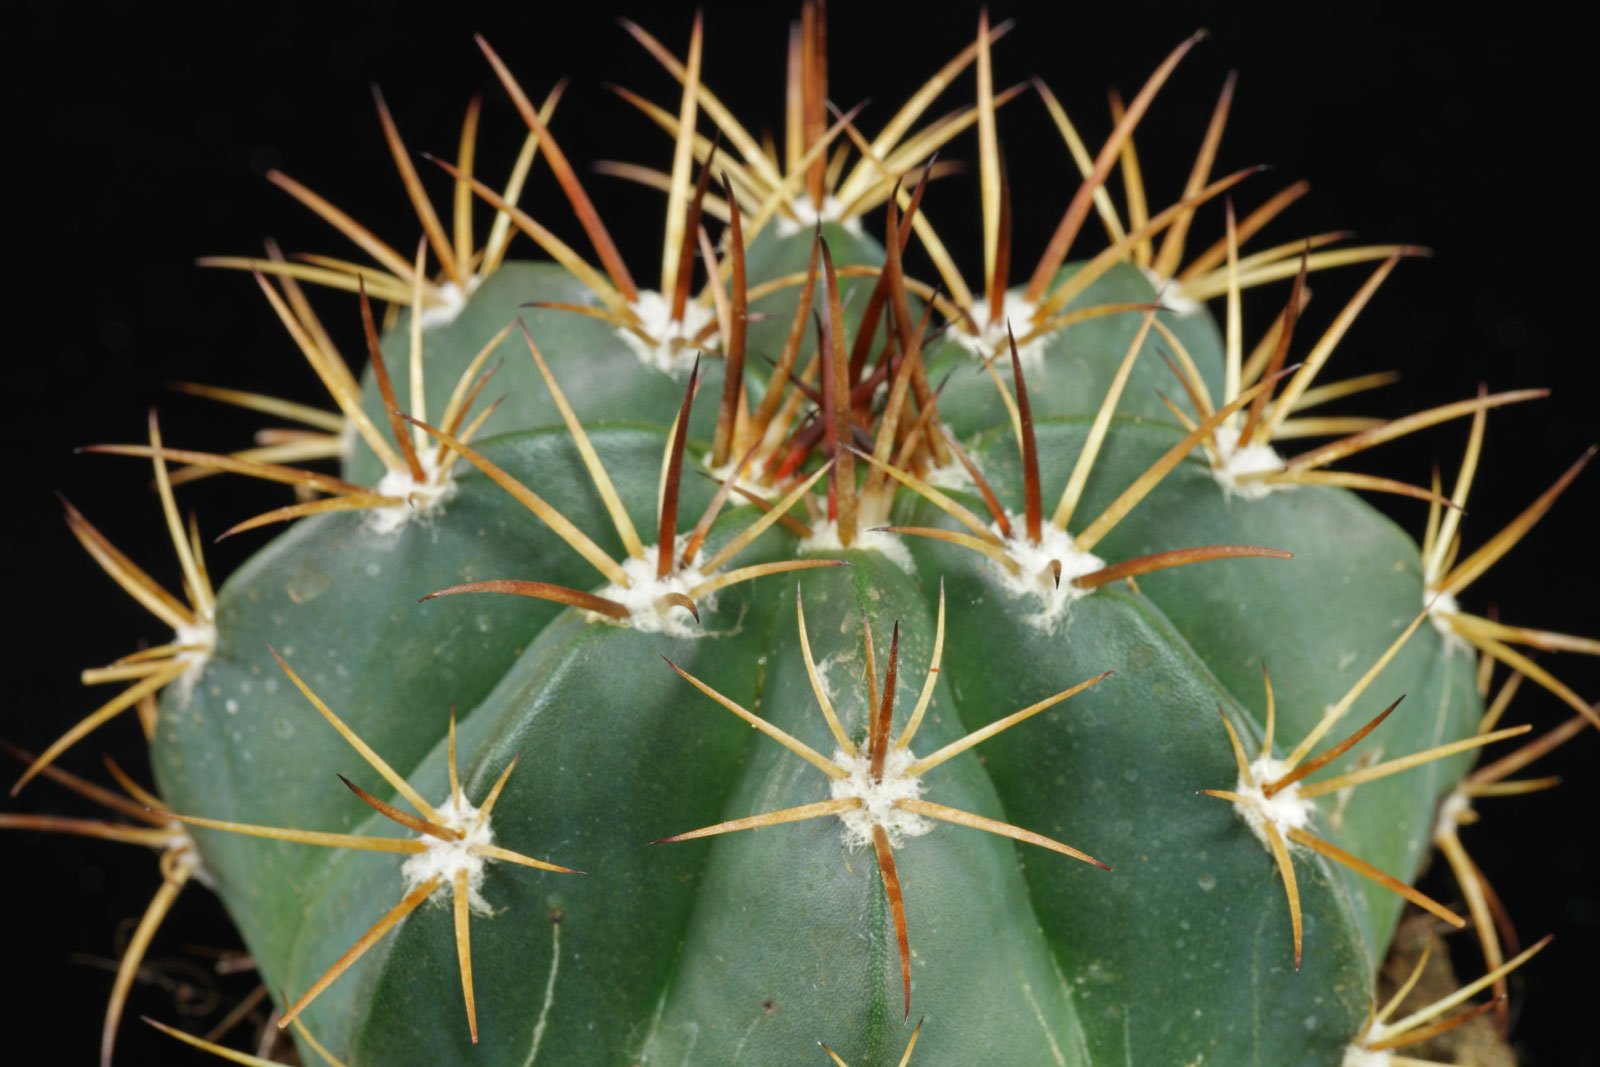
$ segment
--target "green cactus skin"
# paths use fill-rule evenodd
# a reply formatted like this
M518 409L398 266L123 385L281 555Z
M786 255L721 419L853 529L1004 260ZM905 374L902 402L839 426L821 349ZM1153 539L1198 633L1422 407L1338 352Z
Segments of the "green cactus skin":
M1253 753L1267 728L1261 667L1269 666L1275 694L1274 754L1282 758L1355 685L1362 695L1318 751L1405 696L1368 742L1318 772L1318 778L1474 736L1484 710L1471 651L1424 624L1369 678L1429 600L1425 563L1411 537L1345 489L1297 485L1250 500L1223 487L1197 448L1187 454L1093 549L1108 563L1199 544L1269 546L1294 558L1220 560L1104 585L1041 622L1042 593L1018 593L994 561L941 540L904 536L904 552L811 548L775 525L737 556L736 565L828 557L851 565L765 577L702 597L698 621L656 632L543 600L487 595L418 599L457 584L513 577L596 591L595 569L484 472L461 462L441 502L390 529L358 510L307 517L278 535L219 589L215 646L193 684L167 688L151 747L160 794L176 812L218 821L394 837L390 823L339 784L341 773L382 800L399 800L292 684L274 654L429 803L449 796L451 728L466 795L477 803L514 761L490 823L497 846L584 872L583 876L489 863L471 941L478 1041L465 1024L449 889L414 911L310 1004L302 1021L348 1065L820 1062L819 1039L855 1065L896 1064L919 1022L914 1064L1260 1064L1338 1067L1362 1039L1403 899L1302 846L1293 850L1305 946L1299 967L1278 867L1232 805L1198 791L1237 788L1227 722ZM855 744L869 737L862 629L874 638L880 676L893 630L899 643L893 733L919 699L945 610L943 653L914 751L921 756L1034 702L1112 670L1107 679L926 773L925 798L1043 835L1106 861L1113 870L940 821L894 842L911 948L909 1013L903 1008L895 919L872 848L851 844L836 815L689 841L653 842L732 819L828 800L828 779L685 683L663 658L826 757L837 747L808 680L796 596L825 688ZM585 287L552 262L509 261L477 287L453 320L423 329L427 396L446 397L487 342L519 317L545 356L646 545L654 541L661 470L685 380L645 365L605 322L531 304L592 302ZM192 828L204 867L271 989L297 998L407 890L400 857ZM496 352L499 404L472 446L620 560L627 554L550 392L514 331ZM1046 511L1068 480L1143 317L1132 310L1050 332L1026 373ZM1473 764L1469 750L1322 800L1309 830L1407 883L1424 866L1438 809ZM1160 332L1147 333L1075 510L1074 533L1186 436L1156 391L1174 391ZM1002 396L962 343L942 336L923 353L944 424L1018 517L1029 479ZM1225 340L1206 311L1159 316L1191 358L1209 396L1225 395ZM805 271L813 236L762 233L746 251L750 285ZM1090 284L1071 306L1151 305L1161 297L1145 274L1123 263ZM791 287L753 305L749 352L774 358L789 331L798 293ZM688 426L690 468L705 465L722 391L722 361L710 360ZM882 244L832 223L818 228L836 266L881 266ZM917 493L902 491L880 524L962 531L962 525ZM843 314L851 340L873 280L852 279L837 309L820 283L813 304ZM717 490L710 479L683 478L678 542ZM735 500L710 529L707 556L762 514ZM360 444L344 455L343 478L375 485L384 466ZM382 339L391 369L409 358L408 313ZM369 369L360 404L383 426L389 405ZM743 373L759 398L770 365L751 357ZM946 492L978 515L985 505L970 484Z

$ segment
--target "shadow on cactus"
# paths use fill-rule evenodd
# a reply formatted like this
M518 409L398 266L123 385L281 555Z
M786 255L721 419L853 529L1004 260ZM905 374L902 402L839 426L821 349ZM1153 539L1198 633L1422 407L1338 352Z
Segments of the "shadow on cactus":
M453 161L412 154L381 95L378 118L422 233L408 255L291 177L270 179L355 244L371 263L317 254L205 259L249 272L331 400L326 410L205 384L183 390L277 420L242 452L173 447L151 414L148 442L89 449L148 460L183 578L175 596L68 504L67 524L97 564L172 635L84 676L85 684L127 684L24 766L110 811L108 819L0 815L3 829L71 833L154 848L165 876L114 977L101 1048L109 1063L132 979L180 889L198 880L226 903L303 1064L586 1063L1114 1064L1257 1063L1376 1067L1447 1063L1457 1027L1507 1026L1507 975L1532 957L1457 833L1481 800L1549 787L1519 771L1600 720L1534 653L1600 654L1600 642L1470 614L1457 599L1543 517L1589 459L1585 455L1509 526L1459 561L1463 514L1492 410L1542 392L1479 393L1392 422L1318 410L1392 382L1391 374L1324 381L1340 339L1412 247L1337 247L1344 234L1313 234L1255 250L1249 243L1307 190L1294 183L1236 217L1257 169L1212 176L1235 88L1227 79L1180 195L1152 211L1133 136L1198 35L1174 48L1091 149L1044 81L997 90L994 47L1011 27L988 23L876 132L828 101L824 4L807 1L790 37L782 139L757 138L713 88L717 64L696 18L683 59L634 23L624 27L683 87L668 106L618 90L671 140L668 168L609 161L599 169L666 194L659 288L638 284L561 143L560 83L537 104L498 51L477 42L527 130L509 177L494 184L476 168L481 102L471 102ZM1012 288L1012 236L1026 221L1012 205L995 113L1031 92L1074 163L1077 182L1024 286ZM1479 939L1483 975L1424 1005L1414 993L1425 962L1380 1006L1375 982L1408 902ZM278 533L217 588L177 491L222 474L283 486L223 534ZM1466 453L1452 493L1334 466L1399 437L1470 418ZM929 215L959 214L939 184L966 134L975 134L983 265L970 286ZM149 741L159 796L111 765L120 793L65 770L94 732L132 708ZM1360 262L1378 266L1308 346L1309 275ZM1504 724L1525 678L1576 712L1506 755L1490 748L1537 728ZM1421 546L1353 493L1392 493L1428 504ZM1287 282L1284 308L1246 350L1241 292ZM1459 883L1465 914L1412 888L1436 845ZM151 1021L175 1039L243 1063L270 1063L181 1028ZM313 308L307 285L356 294L328 326ZM529 176L549 166L564 202L524 204ZM367 369L353 371L333 338L359 326ZM1318 750L1370 694L1367 725ZM550 228L570 212L594 260ZM1188 240L1215 213L1222 235L1196 255ZM931 109L971 78L971 100L940 116ZM1279 450L1297 437L1331 440L1292 457ZM1092 217L1105 246L1082 255ZM448 211L426 190L448 180Z

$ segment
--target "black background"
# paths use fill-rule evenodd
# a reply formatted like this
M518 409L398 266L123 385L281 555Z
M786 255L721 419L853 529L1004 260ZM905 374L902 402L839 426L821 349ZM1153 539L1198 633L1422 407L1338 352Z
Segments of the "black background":
M12 46L10 105L6 404L8 713L0 734L37 749L94 705L75 673L165 635L95 569L63 529L52 493L61 490L159 579L177 580L144 470L117 459L73 456L76 444L140 438L146 408L159 402L170 440L242 446L251 420L163 391L166 381L198 379L317 401L317 388L246 277L195 269L201 253L252 254L269 233L289 248L349 255L343 242L260 177L280 165L405 249L418 235L371 112L367 83L380 82L413 149L452 151L466 97L486 90L483 171L503 174L521 134L469 36L482 29L537 96L563 73L574 80L553 127L572 158L668 163L667 139L601 87L611 79L668 102L677 88L610 20L629 13L681 52L692 8L683 4L521 5L506 10L374 2L342 5L219 5L198 16L127 7L31 10ZM1402 264L1335 355L1335 376L1399 367L1406 378L1365 409L1395 415L1491 387L1552 386L1551 400L1495 414L1465 530L1475 545L1521 509L1596 437L1593 178L1587 160L1597 99L1590 62L1595 19L1580 7L1522 5L1493 24L1383 4L1100 6L1018 2L995 7L1021 24L995 51L1002 83L1042 74L1093 142L1105 134L1104 87L1132 90L1171 46L1200 25L1213 33L1187 60L1140 130L1141 161L1157 204L1177 194L1225 71L1242 71L1219 169L1266 161L1276 166L1241 203L1301 176L1315 188L1271 233L1279 238L1351 226L1364 238L1429 244L1437 257ZM151 857L127 846L12 836L5 840L4 970L24 987L5 998L0 1033L10 1063L91 1063L109 973L84 957L113 957L119 923L136 914L158 882ZM1543 765L1568 779L1559 792L1495 803L1467 840L1527 935L1559 935L1518 989L1516 1042L1539 1067L1586 1062L1600 935L1600 874L1593 859L1596 739L1586 735ZM974 5L882 2L832 12L832 98L844 107L869 97L868 130L972 35ZM1497 603L1505 620L1594 634L1596 473L1588 474L1532 536L1467 595L1473 611ZM789 5L708 4L706 80L750 124L781 121L783 45ZM1012 158L1019 264L1036 258L1075 179L1040 104L1030 94L1003 113L1000 130ZM590 184L628 259L649 274L660 242L658 194L595 177ZM229 945L225 915L203 891L190 890L158 939L151 959L166 980L189 945ZM1464 422L1372 454L1359 468L1422 482L1435 458L1452 471L1465 437ZM137 1013L176 1017L171 989L136 989L118 1062L185 1064L185 1052L136 1022ZM188 495L209 532L261 508L259 487L218 481ZM132 718L112 723L67 760L93 776L101 749L144 773ZM559 231L577 236L542 164L524 202ZM976 179L965 174L929 193L938 219L971 215ZM1364 276L1361 268L1321 277L1312 319L1323 323ZM5 810L82 812L43 781ZM1521 697L1514 715L1546 726L1566 717L1551 697ZM1585 696L1600 692L1594 663L1564 656L1555 663ZM224 575L261 541L247 536L214 549L213 570ZM339 336L354 342L352 301L320 301ZM978 263L976 224L948 235L960 263ZM1424 507L1382 500L1377 504L1419 533ZM1482 967L1465 937L1456 957L1468 975ZM1451 901L1454 887L1435 870L1425 884ZM969 75L939 108L971 98ZM1258 325L1274 307L1257 299L1246 307ZM946 158L972 158L965 139Z

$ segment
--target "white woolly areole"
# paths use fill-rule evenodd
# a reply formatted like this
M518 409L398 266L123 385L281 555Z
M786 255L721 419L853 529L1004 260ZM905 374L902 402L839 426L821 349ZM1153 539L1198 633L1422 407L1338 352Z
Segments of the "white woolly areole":
M205 866L193 839L179 823L168 823L167 830L170 842L160 861L164 878L168 873L169 867L184 863L189 869L189 877L209 889L217 889L217 882Z
M990 321L988 300L980 300L966 309L976 333L969 333L962 322L947 333L955 342L978 358L987 359L997 354L1004 360L1009 358L1007 322L1019 339L1018 355L1024 369L1031 372L1042 369L1044 345L1048 334L1023 342L1020 338L1031 330L1037 305L1029 301L1018 290L1005 293L1000 319Z
M1015 536L1005 542L1005 551L1020 569L1015 575L995 561L988 560L987 565L998 584L1015 598L1037 601L1040 611L1023 617L1027 623L1047 633L1053 633L1061 620L1065 618L1071 603L1094 591L1073 586L1072 580L1102 569L1106 562L1092 553L1079 550L1073 543L1071 535L1048 521L1042 527L1038 544L1029 543L1024 536ZM1025 518L1008 513L1014 533L1025 528ZM1056 583L1052 565L1055 560L1061 563L1060 583Z
M1204 308L1204 303L1184 295L1179 284L1172 279L1163 277L1151 268L1147 267L1139 268L1156 292L1161 305L1180 317L1186 318L1194 315Z
M1459 602L1453 594L1436 592L1428 588L1424 588L1424 607L1428 612L1430 622L1443 638L1445 647L1447 653L1462 652L1470 654L1473 647L1455 631L1452 625L1452 618L1461 612Z
M715 338L710 338L702 345L689 344L713 319L713 310L691 300L684 304L682 320L672 320L670 301L659 292L644 290L628 308L635 319L639 332L622 327L614 332L644 363L673 376L688 373L695 361L698 347L709 347Z
M1288 487L1255 479L1240 481L1241 475L1276 472L1285 468L1285 462L1269 444L1254 442L1242 448L1238 445L1240 429L1224 424L1213 432L1221 458L1220 464L1214 466L1213 473L1216 480L1229 494L1250 500L1260 499L1272 492Z
M194 686L215 647L217 632L212 620L201 617L191 624L180 623L174 631L173 644L187 647L174 656L175 661L184 665L184 672L167 687L175 692L181 704L186 705L191 698Z
M464 286L451 282L445 282L435 288L439 303L423 308L418 320L424 332L452 323L467 303L468 299L478 286L481 280L477 276L469 277Z
M779 237L787 237L813 230L819 223L836 222L847 232L858 237L862 235L862 227L858 216L840 220L845 205L833 195L824 195L820 211L808 194L801 194L793 199L789 205L794 217L780 214L775 218L775 227Z
M348 470L354 462L362 441L353 421L344 417L338 434L339 453L341 469Z
M1235 791L1247 799L1250 803L1235 803L1234 807L1263 846L1270 849L1270 843L1264 828L1269 823L1284 837L1289 829L1302 829L1309 824L1314 808L1313 800L1302 796L1300 784L1296 783L1276 792L1270 799L1264 795L1264 785L1280 778L1290 769L1285 762L1265 756L1249 765L1255 784L1247 784L1242 778L1237 784Z
M756 474L761 466L759 451L742 475L734 479L734 487L751 493L765 500L771 491L771 486L762 484ZM743 457L731 455L725 463L719 466L712 465L709 451L702 460L706 475L720 483L725 482L738 472L739 464Z
M627 587L612 584L598 590L596 595L621 603L629 610L629 619L620 620L594 612L585 612L587 621L629 626L638 632L662 633L675 637L699 637L705 634L689 611L680 605L660 602L663 596L673 593L688 595L690 590L706 580L706 575L692 567L677 567L663 579L657 579L659 546L645 546L643 557L631 557L620 563L631 584ZM696 600L697 606L705 611L715 607L715 596L705 596Z
M932 486L943 489L964 490L971 488L974 484L971 475L963 464L952 456L951 460L944 465L930 467L924 476L923 481Z
M430 835L419 835L416 839L426 846L424 850L409 857L401 867L407 893L436 877L453 886L457 873L466 872L469 904L473 912L485 915L492 914L492 909L482 896L481 891L487 859L468 850L473 846L490 846L494 841L489 819L478 823L478 809L461 796L438 806L441 825L464 834L458 841L444 841Z
M1393 1053L1389 1050L1372 1050L1353 1043L1346 1048L1341 1067L1393 1067ZM1375 1036L1369 1032L1368 1038Z
M372 509L368 513L369 527L380 536L393 533L414 519L424 517L455 492L455 482L448 473L442 472L436 460L436 450L429 448L418 453L417 458L424 474L423 481L415 480L408 470L386 472L373 491L381 495L399 498L405 503Z
M1469 798L1461 790L1457 789L1447 796L1440 807L1435 826L1435 837L1454 834L1461 823L1462 817L1472 810Z
M885 531L858 527L854 542L849 548L876 551L907 574L916 574L916 567L908 550L898 535ZM829 519L812 524L812 536L801 540L796 547L803 552L821 551L828 552L844 551L846 547L840 540L836 520Z
M899 846L904 838L924 835L932 829L932 823L922 816L896 808L896 801L920 798L923 788L920 778L905 775L905 771L917 759L909 749L891 747L886 756L882 782L873 781L870 771L870 757L863 753L851 758L841 751L835 751L833 762L850 771L849 777L831 780L830 791L832 799L859 798L864 806L841 814L846 844L852 847L871 846L875 827L883 827L892 846Z

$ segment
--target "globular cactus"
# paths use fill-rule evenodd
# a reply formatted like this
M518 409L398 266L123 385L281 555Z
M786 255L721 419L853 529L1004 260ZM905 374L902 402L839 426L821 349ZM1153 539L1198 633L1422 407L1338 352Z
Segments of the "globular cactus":
M1196 37L1171 51L1092 152L1043 82L1034 84L1080 173L1036 267L1012 263L1013 210L994 115L1017 93L997 90L990 23L876 132L827 104L823 5L807 3L789 46L789 106L782 150L749 134L713 79L698 19L683 57L629 24L628 30L684 87L668 106L623 94L673 139L670 170L608 165L667 194L661 268L655 289L625 264L561 142L560 86L540 99L486 41L478 44L528 130L509 181L474 170L478 104L451 159L414 155L380 97L379 119L424 231L416 248L395 250L294 179L272 180L355 242L371 264L319 256L212 259L250 272L335 405L325 412L205 385L190 390L297 424L238 454L176 447L151 414L148 442L91 447L149 463L184 581L170 593L69 504L68 525L99 565L173 633L86 678L126 687L32 757L18 786L46 777L113 808L115 823L7 814L0 826L85 833L158 849L165 878L115 977L103 1046L108 1061L133 973L174 898L195 880L221 895L307 1064L933 1064L1416 1064L1409 1047L1504 1003L1505 977L1544 946L1508 947L1492 894L1455 833L1476 798L1512 791L1523 766L1600 723L1600 715L1524 650L1600 652L1597 642L1470 614L1462 596L1556 502L1586 454L1502 532L1462 517L1493 409L1540 394L1482 392L1392 422L1321 413L1320 406L1385 383L1329 372L1338 341L1411 247L1333 247L1321 236L1255 249L1254 236L1305 190L1294 185L1236 217L1253 172L1211 173L1233 90L1227 83L1181 196L1151 211L1139 184L1132 132ZM1482 976L1431 1007L1382 1003L1373 985L1407 901L1482 940ZM202 528L178 510L182 485L219 473L290 485L296 495L225 532L293 523L219 587L205 569ZM108 790L64 770L62 758L93 731L133 711L148 735L158 789ZM1347 461L1392 439L1453 421L1466 428L1466 453L1451 478L1421 487L1361 473ZM939 241L939 221L964 209L930 182L972 131L984 257L969 279ZM1371 273L1331 318L1303 322L1314 273L1363 263ZM1532 739L1504 713L1521 684L1559 697L1573 717ZM1411 887L1436 843L1461 882L1462 913ZM1412 496L1428 516L1421 546L1354 492ZM1275 283L1283 310L1247 337L1240 292ZM530 169L548 165L568 203L522 203ZM358 378L332 339L359 322L369 360ZM326 328L303 286L354 293ZM569 207L589 241L575 249L539 221ZM1221 219L1221 237L1196 254L1188 238L1202 211ZM934 99L971 80L975 99L930 120ZM454 193L443 219L425 191L442 170ZM1119 169L1130 195L1119 210L1107 182ZM1290 454L1297 436L1332 442Z

